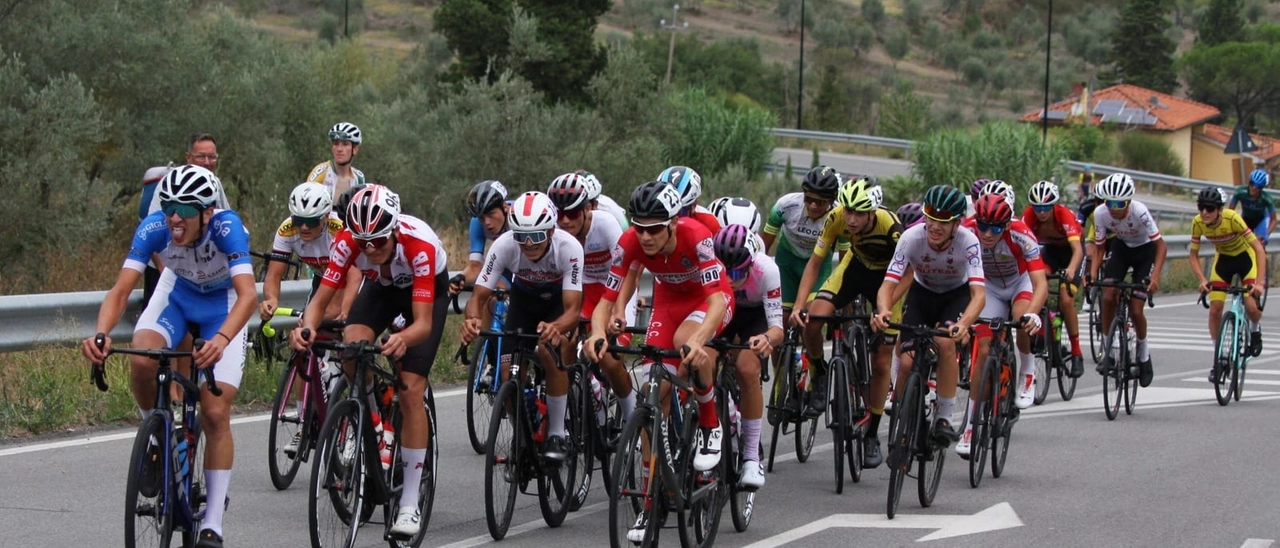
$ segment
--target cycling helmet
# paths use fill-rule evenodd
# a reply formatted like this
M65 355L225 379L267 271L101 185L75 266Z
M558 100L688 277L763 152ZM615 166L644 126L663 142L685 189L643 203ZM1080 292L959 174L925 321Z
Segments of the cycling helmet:
M875 207L878 208L883 204L883 188L877 184L868 188L868 193Z
M558 210L571 210L581 208L590 201L588 184L585 177L576 173L566 173L554 179L547 191L547 195Z
M721 212L733 197L725 196L716 199L709 204L708 209L712 215L717 217L718 220L721 215Z
M762 228L762 217L757 207L749 200L743 197L717 199L717 203L724 200L718 209L711 211L723 227L735 224L744 226L751 232L759 232Z
M1050 181L1046 180L1041 180L1032 186L1029 192L1029 201L1032 205L1039 206L1056 204L1060 198L1060 194L1057 185Z
M662 181L652 181L641 185L633 191L628 206L628 215L633 218L645 218L670 219L677 216L682 206L679 192L672 186Z
M936 185L929 188L924 195L923 204L926 214L939 221L948 222L956 220L965 215L968 204L963 193L954 187L945 185ZM950 218L943 217L950 214Z
M512 231L523 232L534 232L543 231L554 228L557 220L557 210L551 199L546 194L535 191L530 191L523 194L515 200L509 214L508 221Z
M975 199L981 194L981 190L991 181L985 178L980 178L973 181L970 188L970 196Z
M1016 198L1016 191L1011 185L1001 180L994 180L987 183L980 191L978 197L988 194L997 194L1003 196L1011 208L1014 206Z
M1133 179L1128 174L1122 173L1115 173L1108 176L1097 184L1096 193L1097 198L1105 200L1131 200L1135 192L1135 185Z
M507 196L507 190L503 184L496 180L486 180L475 185L469 192L467 200L468 211L471 217L480 217L492 209L502 206Z
M1218 187L1214 186L1208 186L1201 189L1198 194L1196 202L1198 207L1210 206L1216 208L1222 207L1225 201Z
M751 264L753 253L753 247L750 243L753 237L752 232L745 226L737 224L731 224L723 227L715 235L713 239L714 253L727 269L736 270Z
M839 172L827 166L817 166L809 171L805 176L802 182L803 191L812 193L828 200L835 200L838 192L843 183L843 179Z
M1230 202L1232 197L1232 191L1225 187L1219 187L1218 190L1222 198L1223 203L1226 204Z
M371 184L362 187L354 194L348 207L346 225L354 237L366 240L388 236L397 225L400 212L400 198L386 186Z
M168 202L195 206L204 209L215 206L220 192L221 184L217 177L210 171L202 167L188 164L177 167L165 174L160 183L158 193L161 203Z
M899 207L896 213L902 225L908 227L914 224L923 218L922 204L915 202L911 202L903 205Z
M877 207L867 187L867 183L865 179L859 179L841 187L837 197L837 201L839 205L843 206L846 212L867 212L874 211Z
M1266 171L1259 168L1251 172L1250 177L1250 184L1255 187L1261 188L1269 186L1271 178L1270 174Z
M692 169L684 166L672 166L663 171L658 177L658 181L669 184L677 190L683 207L689 207L695 205L700 197L701 189L701 179L699 174Z
M362 143L362 135L360 129L356 126L348 122L339 122L332 127L329 133L329 141L349 141L357 146Z
M602 185L597 177L593 174L584 170L579 170L575 173L583 177L583 182L587 190L587 201L595 201L602 193Z
M304 182L293 189L290 195L288 204L290 212L293 216L308 218L326 218L331 211L333 203L328 190L324 185L312 182Z
M1012 209L1004 198L1004 197L998 194L985 194L977 199L974 203L975 215L975 219L979 222L991 224L998 224L1002 225L1010 220L1013 214Z

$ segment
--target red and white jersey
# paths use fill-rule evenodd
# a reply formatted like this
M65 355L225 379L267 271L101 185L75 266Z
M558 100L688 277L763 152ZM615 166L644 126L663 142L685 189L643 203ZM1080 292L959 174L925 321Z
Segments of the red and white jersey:
M598 210L591 213L592 221L583 245L585 264L583 278L583 284L604 284L607 280L613 259L613 249L620 240L624 229L608 214Z
M330 260L321 283L334 288L345 288L347 270L353 264L361 271L365 278L382 285L403 288L412 287L412 301L432 303L434 299L435 276L447 270L447 256L437 235L426 222L408 215L401 214L398 219L395 240L396 252L387 264L375 265L363 254L363 247L356 243L350 230L345 228L338 234L331 250Z
M331 246L345 225L335 214L331 213L329 217L324 220L321 235L310 241L303 240L298 228L293 222L292 217L286 218L279 227L274 239L272 248L274 253L287 256L296 255L301 261L320 273L326 268L329 261Z
M704 225L713 235L719 231L722 227L718 219L707 209L701 205L697 205L687 218L693 219Z
M1060 204L1054 204L1052 221L1041 224L1032 206L1028 206L1024 211L1022 219L1030 231L1042 245L1057 247L1065 247L1072 241L1080 240L1083 230L1077 218L1076 213L1069 208Z
M615 302L623 280L630 270L648 269L659 283L655 283L655 300L704 298L718 292L729 294L733 293L721 262L715 257L711 232L699 221L689 218L679 218L675 233L676 241L675 249L669 254L649 256L643 252L634 227L627 229L614 249L611 270L605 283L606 292L603 298Z
M1014 286L1032 270L1042 270L1046 268L1042 260L1039 243L1024 222L1013 218L994 246L988 247L982 244L982 261L984 274L987 284L1008 287ZM966 228L973 230L976 222L970 219L963 221Z
M762 252L758 252L753 255L753 262L748 271L746 279L742 281L742 285L734 290L735 304L739 311L745 307L763 307L766 317L768 327L774 327L783 328L780 271L773 258Z
M957 227L952 238L943 250L935 250L929 245L925 225L921 224L912 227L903 232L897 244L893 258L886 272L886 281L900 282L908 266L914 268L914 281L934 293L943 293L969 284L984 285L985 279L980 241L974 233L963 226Z
M562 230L557 229L552 232L546 252L536 261L528 259L521 251L520 246L515 240L513 232L509 231L498 237L488 251L482 269L476 280L476 284L494 290L506 271L512 272L512 287L530 293L552 293L560 291L582 291L583 249L577 240Z
M1157 225L1146 206L1141 202L1132 200L1125 216L1119 219L1113 217L1108 209L1104 207L1097 208L1093 214L1095 226L1095 243L1103 244L1108 236L1113 234L1128 247L1133 248L1161 239L1161 235Z

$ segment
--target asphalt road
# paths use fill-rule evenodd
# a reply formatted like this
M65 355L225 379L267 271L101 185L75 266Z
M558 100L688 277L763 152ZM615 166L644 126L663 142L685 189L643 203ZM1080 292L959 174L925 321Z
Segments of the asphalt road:
M1162 296L1152 314L1151 338L1157 376L1152 386L1139 391L1136 413L1107 422L1101 409L1100 382L1089 367L1072 402L1062 402L1054 390L1044 405L1026 411L1016 427L1004 477L986 478L978 490L968 487L967 463L949 454L937 500L931 508L920 508L910 478L896 520L883 517L888 474L884 467L866 471L860 484L847 484L843 496L834 493L830 436L823 430L809 462L796 463L790 440L779 443L777 462L757 500L755 517L747 533L734 533L726 515L719 540L721 546L816 546L845 545L904 546L944 538L946 546L1269 546L1280 534L1275 511L1280 505L1280 488L1271 466L1278 444L1270 426L1280 410L1280 335L1266 338L1267 352L1252 363L1243 400L1222 409L1204 378L1210 346L1204 327L1205 312L1187 296ZM134 430L120 429L82 437L0 447L0 546L120 545L125 470ZM235 419L236 460L226 521L227 546L294 547L307 545L305 484L310 465L304 465L292 489L281 492L271 486L266 469L266 417L245 416ZM437 395L441 414L440 484L425 546L461 547L491 544L484 522L482 458L472 452L466 439L462 396L455 390L440 390ZM602 491L594 489L586 506L555 530L543 525L534 496L521 496L506 546L594 547L607 544L607 503ZM358 546L385 546L372 526L365 529ZM770 429L766 423L763 435L768 444Z

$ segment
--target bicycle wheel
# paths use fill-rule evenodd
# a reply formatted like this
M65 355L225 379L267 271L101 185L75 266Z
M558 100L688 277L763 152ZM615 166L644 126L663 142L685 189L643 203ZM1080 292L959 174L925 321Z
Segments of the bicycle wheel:
M1234 311L1227 311L1221 318L1218 337L1215 342L1214 361L1217 374L1217 380L1214 384L1216 398L1219 405L1226 406L1231 400L1236 377L1235 372L1235 361L1238 353L1235 347L1238 340L1237 325Z
M126 483L124 522L126 548L159 547L167 548L170 544L173 532L172 509L174 499L172 495L172 481L166 481L166 453L163 449L168 427L162 413L156 413L147 417L140 426L134 440Z
M1073 358L1065 347L1059 347L1059 356L1064 356L1065 358L1060 360L1056 367L1057 383L1059 391L1063 401L1069 401L1073 398L1077 385L1078 379L1070 377L1069 372L1071 365L1064 360Z
M987 364L982 369L980 374L979 395L974 408L973 427L970 437L969 476L969 482L972 488L978 488L984 476L990 438L994 403L998 397L998 379L994 374L994 359L988 357Z
M490 358L489 345L494 342L486 337L481 344L477 344L468 366L468 375L469 383L466 395L467 423L469 440L472 448L477 454L485 454L494 397L493 381L486 383L482 383L481 375L488 369L493 377L497 378L498 373Z
M811 455L819 426L818 423L819 417L808 418L794 425L794 443L798 462L803 463L807 461Z
M521 481L521 441L525 435L522 431L522 409L523 393L515 380L510 380L502 384L495 399L486 445L485 475L486 503L486 523L490 534L496 541L505 538L514 509L516 493Z
M1125 411L1127 415L1132 415L1136 402L1137 393L1139 388L1139 383L1138 374L1134 373L1138 368L1136 357L1135 340L1132 336L1126 335L1125 346L1125 350L1128 362L1133 364L1125 378L1124 389L1124 401Z
M303 439L307 430L304 426L310 413L310 407L307 402L300 400L292 417L289 413L290 400L297 380L297 366L298 362L307 363L306 354L295 352L282 371L272 409L272 417L268 435L268 469L272 484L278 490L285 490L290 486L298 471L308 440ZM285 452L285 446L296 440L296 445L292 452Z
M682 448L680 458L676 464L684 481L683 489L686 506L677 510L677 522L682 547L691 548L707 548L714 545L723 508L727 500L727 480L721 473L724 467L722 454L722 464L705 472L697 472L693 466L693 457L697 450L695 433L698 428L698 414L695 406L689 406L682 417L683 427L680 438ZM722 428L728 427L722 420Z
M1237 366L1232 368L1232 396L1235 401L1239 401L1242 393L1246 370L1249 357L1248 350L1250 333L1243 329L1239 329L1240 334L1237 340L1237 349L1236 360Z
M418 533L412 537L406 539L388 538L390 548L419 548L425 538L430 521L436 488L438 453L438 443L437 426L434 399L428 387L427 396L424 401L430 432L428 440L428 447L423 466L423 471L419 483L419 494L417 504L420 516L420 527ZM395 505L388 505L387 510L391 511L390 517L394 518ZM399 448L394 458L399 459Z
M652 498L653 491L648 481L648 471L653 463L646 461L642 452L645 441L650 436L652 419L647 408L637 408L627 420L617 443L610 475L614 480L614 487L609 494L609 519L610 543L613 548L629 548L633 545L627 538L628 531L640 518L642 512L649 508L660 506L660 502Z
M192 442L188 444L188 460L191 464L189 473L191 480L191 485L187 496L190 503L190 509L193 516L203 516L207 503L204 485L204 449L206 441L203 431L199 413L198 412L189 427ZM192 527L181 532L183 547L194 547L198 541L199 525L197 520ZM175 518L175 528L179 521ZM226 498L223 503L225 510Z
M580 426L581 420L576 407L579 403L574 401L571 393L566 406L566 459L557 465L548 462L544 462L537 480L539 507L545 522L551 528L559 527L563 522L575 498L580 481L578 465L578 457L580 453L572 432Z
M361 419L362 407L354 400L344 400L331 407L317 445L309 489L308 517L312 548L345 547L354 544L365 506L364 496L366 473L366 452L363 446L364 425Z
M583 369L580 368L570 375L567 424L567 438L570 444L576 451L573 455L576 468L569 484L573 492L569 504L569 511L576 511L582 507L589 494L593 479L597 419L594 396L588 376L582 373Z
M1047 398L1051 384L1051 373L1057 368L1051 365L1050 360L1061 359L1051 350L1047 350L1042 354L1038 354L1034 356L1035 368L1034 394L1033 405L1042 405ZM1047 347L1056 345L1056 343L1046 341Z
M857 427L852 427L853 433L845 445L846 459L852 483L859 483L862 479L864 451L862 440L875 434L874 432L859 431ZM865 397L866 387L853 385L849 388L851 425L856 425L865 418L869 420L869 410L867 406Z
M849 406L848 381L846 377L847 362L841 357L834 357L828 365L828 373L830 377L828 385L831 391L830 403L827 407L828 426L831 430L833 442L835 488L836 494L842 494L844 485L845 460L846 456L845 445L849 439L851 420Z
M1090 348L1093 360L1095 364L1100 363L1104 355L1103 341L1103 329L1100 316L1101 304L1096 297L1093 300L1093 306L1090 308L1088 325Z
M1120 405L1125 393L1125 383L1128 376L1127 328L1123 317L1118 315L1113 319L1108 338L1109 344L1108 351L1113 358L1115 366L1104 373L1102 381L1103 385L1103 397L1104 411L1108 420L1114 420L1118 415Z
M1011 371L1009 376L1002 379L1006 382L999 382L1002 396L993 408L992 416L994 420L990 428L991 448L991 469L993 478L999 478L1003 473L1006 462L1013 420L1018 411L1013 402L1013 396L1015 390L1012 372L1016 366L1011 351L1004 367Z
M736 531L741 533L746 531L749 527L753 514L756 491L748 491L737 488L736 481L730 484L730 506L732 522ZM763 453L763 447L759 446L758 451Z
M896 514L899 504L904 481L913 464L915 441L922 417L923 396L920 392L920 381L917 375L908 375L906 383L895 402L890 425L887 462L890 472L886 512L888 518L892 519Z
M944 465L948 445L936 443L932 440L931 429L921 425L922 434L918 436L926 451L918 461L917 482L918 498L922 507L929 507L935 499Z

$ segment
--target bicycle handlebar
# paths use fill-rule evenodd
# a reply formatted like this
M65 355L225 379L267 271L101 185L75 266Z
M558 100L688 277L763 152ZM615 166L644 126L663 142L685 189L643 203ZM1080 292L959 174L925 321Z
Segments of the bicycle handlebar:
M1046 281L1052 280L1056 280L1060 282L1066 282L1068 295L1074 297L1076 292L1074 289L1075 282L1073 281L1076 279L1068 275L1065 270L1060 269L1046 274Z
M1027 322L1026 318L1020 318L1017 320L1012 320L1004 318L978 318L975 323L988 325L991 329L996 331L1009 330L1015 330L1024 326Z
M1090 286L1099 287L1110 287L1122 290L1141 291L1146 291L1150 283L1150 279L1145 279L1137 283L1131 282L1115 281L1099 280L1091 282ZM1148 293L1146 300L1148 307L1154 307L1154 296Z
M362 341L347 343L334 341L314 340L312 344L312 349L327 350L339 353L342 359L353 359L366 356L373 356L382 354L383 350L380 344ZM394 383L398 391L405 391L409 387L393 372L384 371L381 367L371 366L369 369L376 374ZM301 334L304 339L310 339L312 334L310 328L304 328ZM382 342L386 341L388 337L384 336Z
M302 263L293 259L292 255L288 255L274 252L268 252L250 251L250 255L270 262L283 262L290 266L301 267Z
M121 354L143 356L159 361L166 361L173 358L184 357L193 357L193 351L179 351L164 349L121 349L113 348L106 353L108 357L113 354ZM105 379L105 358L103 363L93 363L91 370L91 381L99 390L104 392L108 391L109 387ZM197 375L203 371L206 378L209 391L216 397L220 397L223 391L217 386L213 366L197 370ZM172 377L185 387L197 392L200 388L180 375ZM106 334L102 333L97 333L94 340L99 350L105 345ZM204 346L205 340L196 338L193 342L193 348L198 350Z
M1210 308L1210 304L1207 299L1209 293L1215 291L1220 291L1232 295L1244 295L1252 293L1253 289L1252 285L1243 286L1237 285L1231 285L1224 287L1220 287L1211 288L1210 292L1204 292L1200 293L1198 298L1197 303L1202 305L1206 309Z
M814 315L802 310L800 315L808 321L811 320L822 321L841 324L852 321L860 321L869 322L873 316L868 314L838 314Z
M933 327L922 325L911 325L894 322L888 322L889 327L896 329L905 333L909 332L916 336L940 337L949 338L953 335L949 329L940 329Z
M461 286L458 292L450 295L450 305L456 314L463 314L464 311L459 304L459 298L462 292L474 292L475 284L467 284ZM501 287L497 287L491 290L496 298L502 299L510 292L510 288ZM457 274L450 279L450 285L464 281L462 274Z

